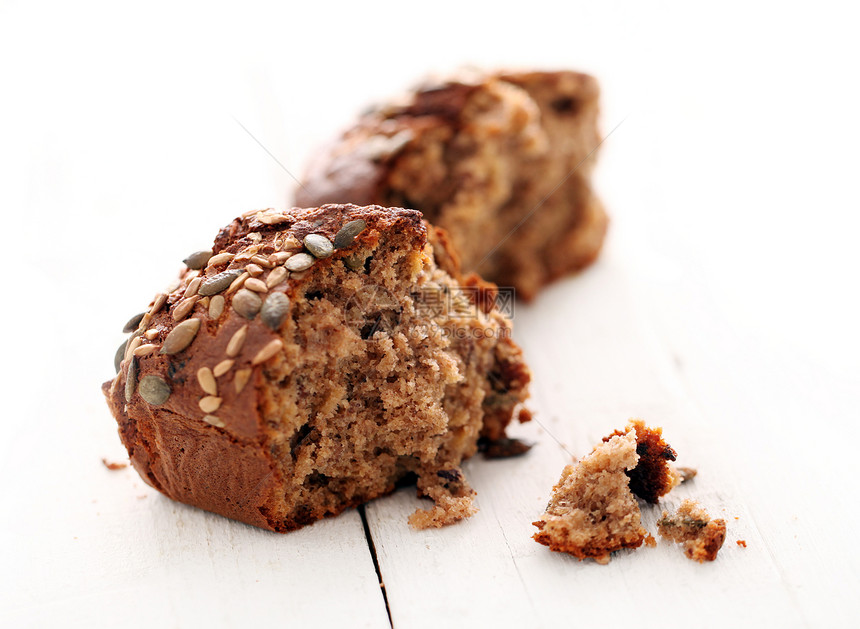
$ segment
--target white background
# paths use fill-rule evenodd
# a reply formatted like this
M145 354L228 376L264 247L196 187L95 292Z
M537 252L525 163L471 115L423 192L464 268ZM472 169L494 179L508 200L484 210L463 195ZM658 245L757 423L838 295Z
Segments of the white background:
M309 619L336 589L356 615L339 617L328 603L321 625L359 618L371 626L387 623L359 519L354 512L283 538L173 505L145 487L130 470L109 474L98 460L124 456L98 386L113 375L111 362L124 320L144 307L188 252L207 247L219 228L245 209L285 205L294 182L239 123L297 177L312 148L346 125L362 107L398 92L430 72L445 72L469 63L480 67L571 68L591 72L602 82L604 134L596 183L614 219L605 257L593 270L553 287L535 306L518 310L516 332L536 370L535 405L543 425L522 432L539 440L537 462L503 469L535 480L522 489L534 504L500 493L493 469L472 461L471 474L487 480L481 514L520 504L524 526L499 520L509 550L482 549L516 571L454 605L459 619L493 591L523 590L534 606L540 588L599 585L571 611L548 598L525 624L545 625L572 611L595 618L604 592L637 590L633 575L647 558L625 555L605 569L551 557L528 539L530 518L537 517L564 460L544 427L581 455L593 440L638 414L674 429L677 439L724 477L698 480L703 493L755 520L759 549L700 572L672 560L672 548L654 550L691 590L675 607L693 614L702 601L715 601L711 622L780 615L789 625L844 621L858 609L842 596L858 589L858 556L846 536L858 514L855 482L860 394L860 334L858 328L860 113L858 14L848 3L547 3L405 3L185 5L170 3L1 3L0 8L0 196L7 252L2 316L4 421L0 465L3 488L0 617L14 624L93 623L239 624L244 617ZM462 564L446 563L453 534L469 549L478 524L462 524L419 546L441 545L419 579L400 567L418 561L404 519L418 503L408 491L367 510L396 625L417 626L454 611L442 604L412 617L408 611L427 591L440 592ZM732 579L762 596L733 606ZM572 350L545 352L548 343Z

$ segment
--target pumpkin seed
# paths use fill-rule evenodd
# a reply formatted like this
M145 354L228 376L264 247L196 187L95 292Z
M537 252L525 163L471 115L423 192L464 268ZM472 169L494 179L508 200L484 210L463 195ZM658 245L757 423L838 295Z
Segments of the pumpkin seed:
M197 251L188 256L183 262L189 269L198 270L203 269L211 258L213 253L210 249L205 251Z
M205 279L199 289L199 294L203 296L210 296L221 292L230 286L230 284L244 273L241 269L230 269Z
M358 219L347 223L339 230L334 239L334 247L338 249L350 246L358 235L368 227L363 219Z
M125 356L128 339L119 346L115 354L114 361L115 370L118 375L120 369L121 363Z
M145 313L142 312L130 318L123 328L123 333L130 333L136 331L140 323L143 318Z
M269 295L263 304L261 312L261 319L266 326L275 331L279 330L285 320L289 310L289 299L284 293L276 292Z
M287 270L293 272L297 272L305 270L311 267L314 262L314 258L310 255L306 253L297 253L288 259L284 265Z
M257 294L246 288L241 288L235 295L232 300L232 307L238 314L248 319L253 319L260 310L263 302Z
M170 387L164 379L159 376L151 375L147 375L142 378L138 386L138 391L141 397L148 403L155 406L160 405L167 401L171 392Z
M201 320L196 318L184 321L176 326L166 337L160 352L162 354L175 354L184 350L192 343L200 327Z
M324 236L317 234L308 234L303 241L304 246L317 258L326 258L332 255L334 248L332 242Z

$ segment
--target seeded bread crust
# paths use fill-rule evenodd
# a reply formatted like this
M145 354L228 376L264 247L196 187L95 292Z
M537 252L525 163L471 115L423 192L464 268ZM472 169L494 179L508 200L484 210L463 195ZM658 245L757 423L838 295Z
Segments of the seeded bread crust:
M519 349L510 339L510 322L491 306L485 305L456 324L493 334L487 339L446 340L441 329L453 319L449 312L421 318L416 312L417 296L394 292L399 302L387 313L405 320L427 338L410 344L397 326L375 330L380 321L344 323L334 302L338 284L398 287L411 280L410 290L437 284L452 292L471 280L461 275L443 233L426 225L417 211L374 206L328 205L315 209L249 212L220 231L212 250L191 256L176 285L156 298L127 341L117 377L102 386L134 468L146 482L173 499L279 533L292 530L394 490L399 480L416 473L420 493L435 500L435 508L412 517L417 526L439 526L472 514L472 492L458 467L461 460L475 452L478 438L500 439L524 397L530 376ZM392 382L378 386L384 399L357 393L362 385L330 366L362 364L370 379L386 360ZM312 257L302 241L311 234L341 245L326 257ZM409 411L410 395L401 388L415 387L419 405L433 408ZM312 260L307 270L286 271L302 255ZM216 286L213 279L237 269L226 286ZM317 286L330 286L332 295L318 294ZM313 373L327 373L326 378L308 378ZM413 353L421 358L404 367ZM363 352L356 363L350 352Z
M545 283L589 265L599 254L608 221L602 205L591 189L590 176L600 138L597 127L599 89L595 78L575 72L528 72L462 77L421 87L401 101L369 112L310 162L295 198L297 205L311 206L331 202L375 203L420 209L429 221L448 230L467 270L476 272L499 285L515 287L519 297L531 300Z

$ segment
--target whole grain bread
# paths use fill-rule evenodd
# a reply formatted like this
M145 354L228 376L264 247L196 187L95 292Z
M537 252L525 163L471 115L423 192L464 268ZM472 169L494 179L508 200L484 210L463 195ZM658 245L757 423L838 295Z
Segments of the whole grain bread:
M415 476L419 492L435 501L432 509L419 511L410 519L415 527L440 526L474 513L473 494L458 465L476 451L478 439L499 440L525 398L531 375L511 337L511 322L495 307L495 286L463 274L443 232L427 225L416 210L329 204L320 208L249 212L220 231L211 250L190 255L178 280L152 301L149 311L130 320L131 335L118 353L118 375L102 387L134 467L146 482L173 499L272 531L288 531L393 491L398 482Z
M398 101L368 112L310 162L295 198L297 205L312 206L330 202L374 203L419 209L430 222L446 229L463 259L463 266L502 286L514 286L519 297L531 300L545 283L588 265L599 255L608 220L590 182L600 137L597 127L599 87L594 77L572 71L482 74L472 74L425 85Z

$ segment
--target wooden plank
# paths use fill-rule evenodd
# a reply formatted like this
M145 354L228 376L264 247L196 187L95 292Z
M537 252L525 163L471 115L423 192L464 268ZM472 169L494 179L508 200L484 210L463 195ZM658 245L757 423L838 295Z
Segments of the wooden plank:
M849 541L855 537L857 491L851 480L856 474L856 445L860 440L860 425L857 421L860 395L857 379L764 342L757 330L735 331L718 317L719 307L691 274L681 272L670 282L645 284L639 297L647 305L662 344L675 356L674 366L681 381L698 401L700 414L721 438L715 445L747 472L733 488L749 507L749 525L755 528L803 620L819 626L850 625L860 617L860 601L856 596L860 583L856 568L860 563L860 549Z
M569 625L588 626L598 623L662 624L666 613L710 626L732 622L801 626L804 622L795 594L781 573L739 487L756 471L756 461L731 457L732 438L707 421L673 369L670 355L651 332L634 299L621 258L612 249L590 272L550 288L533 306L517 305L515 335L523 346L535 375L534 400L536 423L513 429L514 433L538 439L538 445L524 458L492 463L478 459L466 463L466 473L478 492L479 513L469 521L438 531L412 531L405 518L420 503L410 489L368 507L368 517L395 626L424 626L467 618L527 626ZM533 527L568 456L556 440L577 456L588 452L599 439L634 415L665 427L665 434L681 455L681 462L700 468L697 480L676 490L665 503L672 506L689 495L729 521L729 538L717 562L704 566L688 561L677 546L661 542L657 548L618 553L606 567L549 551L532 540ZM644 524L653 532L660 508L643 507ZM743 550L734 542L745 538L749 547Z
M99 459L123 460L123 451L95 382L77 392L65 391L71 404L63 415L54 404L52 414L21 417L32 426L42 426L45 437L35 448L4 449L3 495L6 506L0 524L5 542L2 546L3 583L0 589L0 626L53 626L61 619L63 626L101 626L108 622L130 627L171 626L207 626L244 627L257 622L278 622L290 626L341 626L388 627L387 614L358 512L353 511L286 535L268 532L171 501L143 483L132 469L108 472Z

